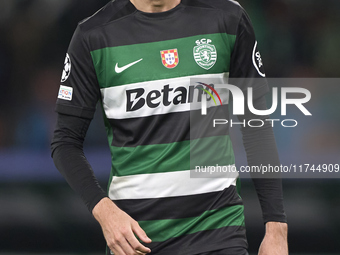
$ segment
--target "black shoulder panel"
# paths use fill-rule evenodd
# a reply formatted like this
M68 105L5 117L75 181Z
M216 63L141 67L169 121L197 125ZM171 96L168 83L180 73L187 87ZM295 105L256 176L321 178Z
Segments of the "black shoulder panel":
M213 9L220 12L224 13L224 17L225 23L227 27L225 27L225 31L230 34L236 34L238 25L239 22L241 17L244 10L241 6L237 1L229 0L182 0L182 4L187 5L185 6L195 7L203 9Z
M237 2L229 0L183 0L179 6L167 12L147 14L137 10L129 0L114 0L101 9L92 16L83 21L80 25L82 32L86 34L85 38L90 46L91 51L103 48L142 43L171 40L180 38L206 34L221 33L226 33L230 35L236 35L240 20L244 12L242 8Z
M241 5L236 1L232 0L182 0L182 4L186 5L187 6L192 6L204 8L212 8L219 9L229 14L229 15L240 16L242 9Z
M129 0L112 0L107 4L91 16L79 22L79 25L84 32L88 31L97 27L105 24L109 22L120 18L128 15L136 11L135 7L133 6Z

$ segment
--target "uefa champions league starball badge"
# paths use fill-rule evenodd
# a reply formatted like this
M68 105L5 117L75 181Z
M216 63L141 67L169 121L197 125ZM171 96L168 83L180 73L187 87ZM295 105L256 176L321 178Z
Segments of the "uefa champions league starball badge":
M64 68L62 74L61 82L65 82L68 78L71 72L71 60L68 53L66 53L66 57L64 63Z

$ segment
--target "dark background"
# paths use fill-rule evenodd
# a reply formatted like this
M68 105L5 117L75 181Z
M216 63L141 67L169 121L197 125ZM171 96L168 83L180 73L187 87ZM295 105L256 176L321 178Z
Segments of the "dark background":
M55 168L50 157L49 145L56 119L54 108L66 51L77 22L92 14L108 1L100 0L0 0L0 206L0 253L22 254L33 253L103 254L105 243L99 227L80 199L67 185ZM268 77L317 77L321 78L340 77L340 0L240 0L252 19ZM338 178L328 179L283 179L285 204L289 222L289 242L291 254L340 254L340 182ZM332 108L333 114L324 120L322 125L308 124L300 132L275 130L281 161L288 163L292 161L316 159L321 163L325 161L340 163L340 110L332 103L339 100L339 88L332 90L319 86L313 88L312 94L316 96L322 95L324 99L317 109L325 113ZM88 133L85 145L85 152L105 189L110 169L110 157L100 111L98 111ZM256 252L264 232L259 205L251 181L245 178L242 182L243 190L241 194L245 202L246 222L251 253ZM239 141L239 134L233 132L238 164L244 164L244 153Z

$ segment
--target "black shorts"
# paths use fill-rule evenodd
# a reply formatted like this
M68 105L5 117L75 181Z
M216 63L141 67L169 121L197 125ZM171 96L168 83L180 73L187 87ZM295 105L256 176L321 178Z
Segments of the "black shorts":
M223 249L219 250L206 252L198 254L196 255L249 255L246 249L244 248L235 247L233 248Z
M227 248L229 249L224 249L212 251L201 253L196 255L249 255L246 249L244 248ZM107 254L111 255L110 251L107 247L106 255Z

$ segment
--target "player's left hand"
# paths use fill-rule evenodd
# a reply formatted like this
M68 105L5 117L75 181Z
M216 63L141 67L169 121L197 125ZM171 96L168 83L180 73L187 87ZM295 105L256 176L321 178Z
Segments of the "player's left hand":
M287 240L288 226L286 223L276 222L267 222L266 225L266 233L264 238L260 246L259 250L258 255L288 255L288 245Z

